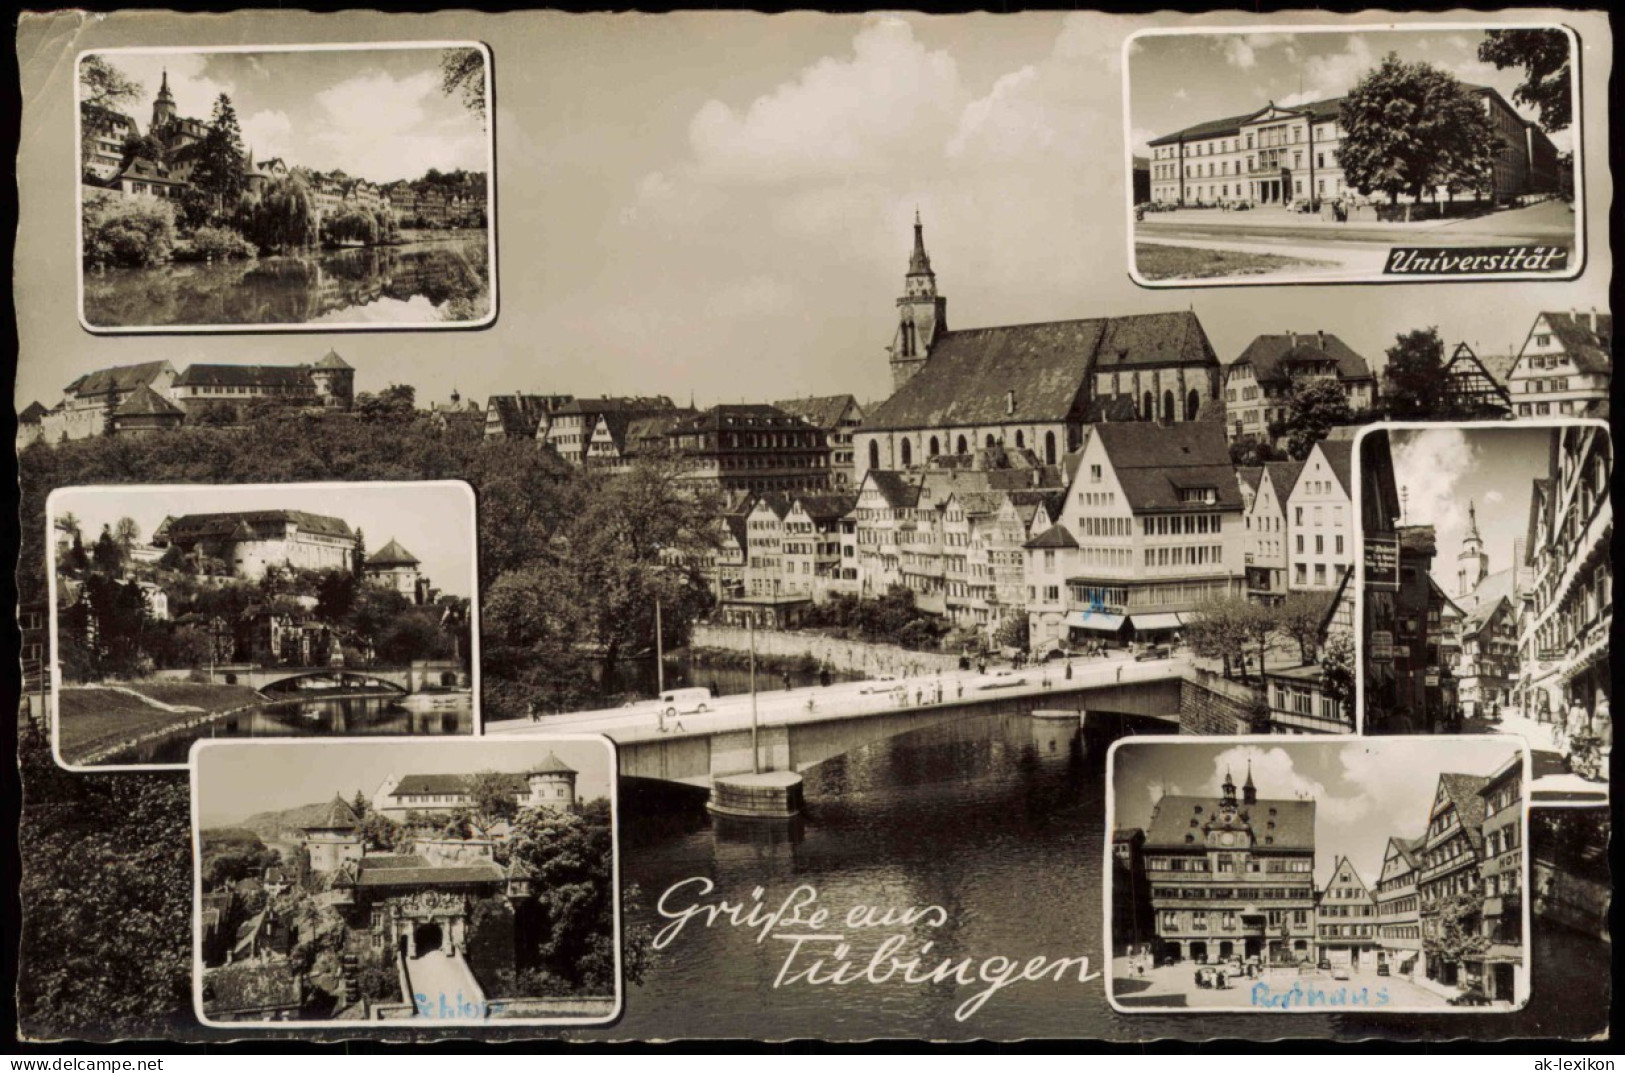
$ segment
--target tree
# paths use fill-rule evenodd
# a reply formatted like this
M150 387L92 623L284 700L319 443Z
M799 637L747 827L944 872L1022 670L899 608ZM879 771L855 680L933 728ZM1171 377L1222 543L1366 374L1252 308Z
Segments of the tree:
M129 517L121 517L114 526L114 536L126 557L130 554L141 534L141 530L139 524Z
M207 403L203 406L189 411L187 419L188 423L199 426L211 428L223 428L235 425L239 419L236 407L225 401L215 400Z
M1350 423L1354 416L1343 387L1335 377L1296 377L1289 385L1286 403L1287 415L1282 427L1287 443L1287 455L1296 462L1306 459L1316 443L1323 441L1334 427Z
M100 54L87 54L80 61L78 70L82 144L81 161L92 158L98 141L113 134L119 123L120 110L140 99L143 89L140 83L132 80Z
M531 872L535 903L521 911L518 924L519 969L543 971L580 994L609 994L614 988L614 915L616 894L613 883L611 835L606 810L589 803L576 813L545 809L524 809L515 820L509 842L511 860ZM634 948L627 966L641 965L648 941L641 935L627 935L625 945Z
M1482 918L1483 896L1481 892L1460 891L1436 897L1425 909L1431 910L1437 926L1437 934L1424 936L1423 949L1428 956L1450 964L1457 964L1480 957L1488 950L1491 940L1482 933L1479 925Z
M520 810L514 794L515 775L488 770L475 773L469 777L466 784L467 812L469 819L480 833L488 835L498 822L513 820Z
M1025 607L1011 608L1004 618L995 635L995 643L1004 648L1013 648L1025 652L1030 644L1030 629L1029 620Z
M473 48L445 49L441 57L442 93L447 96L460 92L465 106L478 117L483 125L486 117L485 74L485 57L482 50ZM439 176L435 169L431 168L429 172Z
M191 176L192 185L214 197L216 214L237 205L243 191L243 168L244 154L240 128L230 96L222 92L216 99L210 123L198 151L198 160Z
M94 544L92 552L92 562L97 570L110 576L117 575L124 561L124 555L109 526L104 525L101 533Z
M361 834L365 844L368 849L386 853L395 851L406 839L406 834L401 825L385 814L374 811L366 811L361 824Z
M1476 186L1488 175L1498 142L1492 123L1475 96L1449 74L1425 63L1403 63L1395 53L1389 53L1377 68L1367 73L1343 100L1339 119L1343 134L1336 156L1348 183L1364 194L1380 190L1394 205L1402 193L1418 201L1432 188L1449 183Z
M163 164L165 150L162 142L150 134L146 135L132 133L124 139L121 149L120 170L127 169L134 160L143 160L158 164Z
M67 558L67 568L73 572L83 572L89 568L90 561L83 542L82 536L79 532L75 531L72 538L72 543Z
M1394 345L1386 350L1387 416L1399 420L1430 420L1445 416L1450 384L1445 371L1444 344L1435 326L1398 335Z
M1197 657L1221 660L1225 678L1230 678L1233 667L1240 668L1248 636L1246 621L1248 602L1243 597L1209 597L1197 604L1186 618L1185 639Z
M1264 681L1264 671L1269 641L1279 626L1279 609L1266 604L1249 600L1244 597L1236 597L1237 605L1237 629L1244 641L1255 646L1260 683ZM1248 655L1244 649L1243 678L1246 678L1246 659Z
M1340 711L1346 711L1354 699L1355 679L1354 641L1352 632L1348 628L1337 627L1329 630L1319 655L1322 674L1322 689L1327 696L1339 705Z
M1321 636L1321 626L1325 619L1330 600L1323 594L1304 591L1293 591L1275 608L1276 628L1298 646L1301 664L1314 663Z
M318 221L319 215L312 193L303 180L291 175L273 181L266 186L257 200L250 200L240 206L237 216L237 223L245 238L257 245L262 252L280 252L314 246L319 239Z
M87 266L148 267L170 263L176 236L174 209L167 201L150 198L125 198L99 192L84 196L82 208L82 261Z
M1524 69L1524 79L1513 91L1514 101L1537 109L1540 124L1546 133L1554 133L1567 129L1572 121L1572 96L1570 43L1567 33L1557 28L1488 30L1478 49L1478 59L1502 69L1516 66Z

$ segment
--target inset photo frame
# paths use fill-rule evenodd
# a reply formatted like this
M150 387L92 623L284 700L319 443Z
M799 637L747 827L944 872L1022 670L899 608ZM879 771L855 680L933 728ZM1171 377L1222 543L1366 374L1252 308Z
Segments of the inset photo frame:
M479 41L338 45L123 48L81 52L77 58L76 234L80 255L78 308L81 327L92 333L478 329L493 323L497 310L491 51Z
M1575 279L1586 261L1579 37L1567 26L1489 22L1344 27L1295 25L1143 30L1128 36L1123 48L1130 277L1145 288L1296 283L1396 283Z
M471 736L479 726L479 651L475 500L472 488L461 480L261 485L146 485L61 487L47 499L49 622L47 662L53 749L59 765L74 771L183 769L194 741L210 739L410 735Z

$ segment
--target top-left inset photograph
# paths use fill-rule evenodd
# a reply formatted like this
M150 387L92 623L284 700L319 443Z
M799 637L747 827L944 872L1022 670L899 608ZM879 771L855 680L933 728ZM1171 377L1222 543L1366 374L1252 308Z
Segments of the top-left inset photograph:
M79 318L93 333L468 329L491 324L497 313L491 54L479 42L414 42L401 44L118 49L84 52L78 58Z

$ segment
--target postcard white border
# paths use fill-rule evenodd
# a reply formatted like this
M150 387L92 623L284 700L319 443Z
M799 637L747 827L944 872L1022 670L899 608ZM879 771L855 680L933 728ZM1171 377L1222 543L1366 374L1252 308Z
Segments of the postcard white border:
M480 736L449 738L433 736L249 739L198 739L188 755L189 781L192 882L192 995L195 1016L206 1027L228 1030L322 1029L362 1037L379 1028L437 1033L448 1030L465 1033L472 1029L498 1030L513 1027L606 1026L618 1020L624 1011L625 993L623 942L621 852L619 840L619 777L617 745L607 736L587 733L558 733L530 738L526 743L541 747L564 740L601 744L607 752L607 781L609 789L612 868L615 989L612 1011L602 1017L480 1020L420 1020L416 1019L351 1021L213 1021L206 1017L203 1000L201 900L201 821L199 805L199 760L204 751L272 746L321 749L330 746L359 746L430 745L452 749L477 744L488 747L498 743Z
M81 50L75 55L73 67L74 132L72 174L75 187L74 218L76 290L76 313L81 328L92 335L105 336L210 333L220 334L439 331L476 330L494 325L500 308L497 244L497 188L495 133L496 119L492 50L482 41L400 41L305 44L105 47ZM102 326L91 325L84 311L85 271L83 260L83 204L82 117L78 72L87 55L172 55L233 52L256 53L328 51L374 52L379 51L438 50L452 48L476 48L484 57L486 116L486 246L491 309L480 320L421 323L331 323Z
M1578 33L1570 26L1548 21L1418 22L1381 23L1222 25L1182 27L1148 27L1131 32L1124 40L1121 55L1124 145L1126 254L1129 278L1135 285L1149 290L1226 287L1260 287L1290 285L1340 286L1378 284L1436 284L1527 281L1564 282L1579 280L1587 267L1584 134L1584 110L1581 85L1582 47ZM1334 33L1347 35L1378 32L1417 32L1486 31L1503 29L1559 29L1567 35L1570 43L1570 71L1573 112L1569 129L1573 134L1574 244L1566 274L1528 272L1497 274L1466 274L1443 276L1390 276L1382 274L1336 277L1288 274L1187 279L1149 280L1140 275L1135 252L1136 228L1133 182L1134 151L1130 83L1130 66L1133 42L1142 37L1161 36Z
M1363 737L1429 740L1432 735L1368 735L1365 726L1365 654L1364 650L1365 580L1365 534L1362 508L1363 474L1361 451L1365 438L1376 432L1440 431L1449 429L1502 431L1542 429L1555 433L1566 427L1597 427L1612 439L1612 431L1608 422L1598 418L1544 416L1540 417L1520 417L1510 420L1484 420L1455 422L1423 421L1383 422L1362 426L1353 439L1351 466L1351 508L1354 525L1353 599L1356 733ZM1611 783L1603 783L1597 798L1569 800L1532 801L1533 787L1528 788L1532 806L1539 808L1607 808L1611 800ZM1522 735L1490 735L1513 738L1528 744ZM1450 739L1475 735L1450 735Z
M1102 870L1104 991L1112 1010L1130 1016L1144 1014L1214 1016L1242 1015L1349 1014L1383 1017L1392 1014L1504 1015L1524 1010L1532 998L1537 983L1532 972L1532 943L1530 895L1531 855L1529 844L1529 791L1532 780L1531 752L1522 736L1489 734L1418 738L1389 735L1361 739L1347 735L1283 737L1279 735L1190 736L1169 739L1150 736L1121 738L1111 743L1106 756L1106 804ZM1112 897L1113 879L1112 843L1116 824L1116 755L1121 747L1167 748L1206 747L1214 750L1237 745L1309 748L1336 748L1353 747L1409 749L1415 744L1435 744L1445 753L1453 743L1468 740L1504 745L1521 760L1522 793L1519 819L1521 863L1522 966L1526 983L1524 999L1509 1010L1486 1007L1431 1006L1353 1007L1304 1006L1272 1009L1250 1007L1121 1006L1113 991ZM1442 758L1439 774L1448 771L1448 756Z
M189 764L69 764L60 753L60 660L58 652L58 608L56 548L53 524L56 503L63 493L122 495L176 493L207 495L211 490L297 492L341 491L358 486L376 489L400 488L404 493L433 487L458 488L467 496L472 545L469 550L471 729L468 735L450 735L442 739L452 741L483 736L481 704L478 545L478 505L474 488L464 479L416 481L303 482L238 484L183 484L67 485L53 489L47 497L44 512L48 616L50 704L49 717L52 754L58 766L70 772L88 774L137 771L172 772L186 770ZM341 739L315 735L239 740L292 741L336 741ZM379 735L379 741L408 740L414 735Z

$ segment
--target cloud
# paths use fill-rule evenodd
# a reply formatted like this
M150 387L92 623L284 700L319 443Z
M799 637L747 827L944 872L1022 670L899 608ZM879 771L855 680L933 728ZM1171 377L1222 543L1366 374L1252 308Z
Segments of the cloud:
M1250 69L1256 66L1256 51L1247 41L1245 37L1223 37L1221 46L1226 60L1230 65L1244 69Z
M159 54L117 53L104 57L115 67L142 87L137 99L123 107L146 130L150 117L150 109L167 71L170 90L179 116L209 121L219 94L225 93L235 99L236 89L233 83L209 73L209 56L199 53L165 53Z
M1457 486L1478 463L1477 449L1460 428L1445 428L1395 433L1393 450L1396 478L1400 486L1406 524L1429 524L1440 530L1453 531L1465 524L1465 501L1457 494Z
M1486 502L1492 504L1497 504L1502 502L1506 499L1504 495L1499 489L1491 489L1485 496Z
M944 51L930 51L915 38L908 22L888 17L871 22L854 37L851 57L825 57L741 110L714 98L704 104L690 122L689 139L696 168L707 177L750 182L780 182L802 178L874 173L944 141L966 97L954 60Z
M1370 814L1373 807L1373 800L1365 793L1349 796L1333 794L1323 782L1296 772L1292 755L1285 748L1245 745L1225 749L1215 756L1213 773L1200 792L1217 796L1227 773L1239 784L1245 781L1249 766L1260 796L1287 799L1314 799L1320 816L1331 823L1350 823L1358 821Z
M321 115L321 128L311 141L320 147L326 159L307 162L321 169L336 167L383 181L420 174L431 166L445 171L460 168L480 169L486 167L486 137L476 124L435 118L427 104L439 96L439 76L429 70L401 78L376 70L362 72L314 96Z
M1286 107L1345 95L1378 61L1367 38L1362 35L1351 35L1343 52L1310 56L1299 65L1303 78L1303 89L1276 102Z
M262 162L274 157L288 157L292 147L293 122L284 111L264 110L242 118L240 124L244 145L254 152L256 160Z

